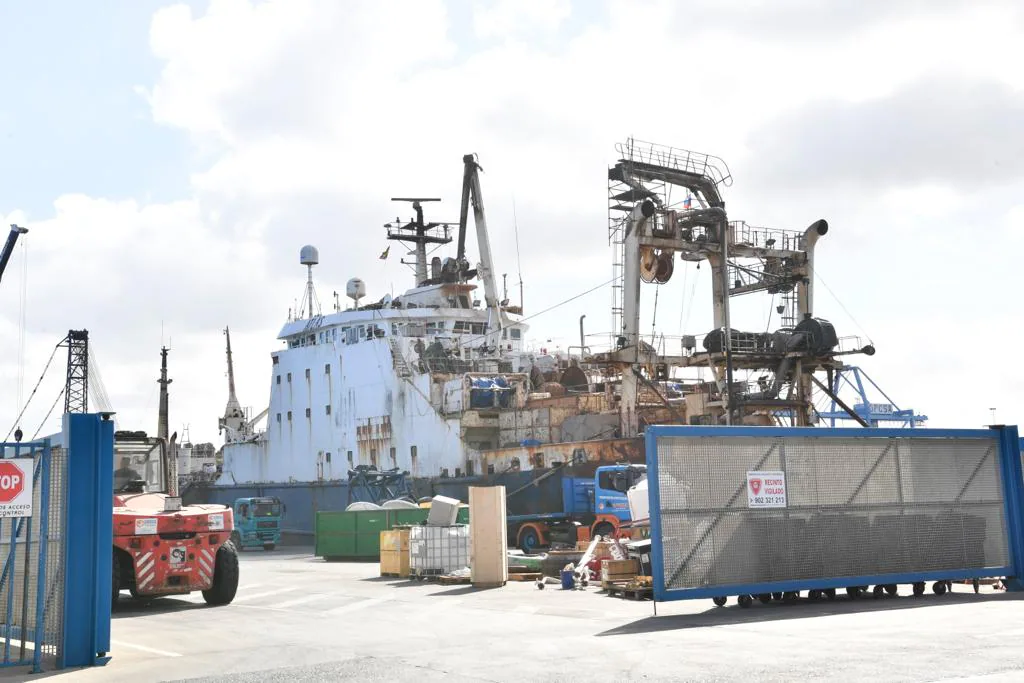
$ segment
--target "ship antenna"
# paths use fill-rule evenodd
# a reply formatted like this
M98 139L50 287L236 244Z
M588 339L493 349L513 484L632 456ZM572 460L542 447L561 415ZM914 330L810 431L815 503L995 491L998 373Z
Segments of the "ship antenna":
M320 304L317 298L313 282L312 268L319 263L318 249L311 245L305 245L300 251L300 264L307 266L307 283L302 302L298 308L298 315L302 316L307 309L307 301L308 303L308 317L311 318L315 315L320 315Z
M514 230L516 243L517 257L517 269L519 277L520 299L520 313L524 312L523 291L523 281L522 277L519 240L518 227L514 194L512 200L513 208Z

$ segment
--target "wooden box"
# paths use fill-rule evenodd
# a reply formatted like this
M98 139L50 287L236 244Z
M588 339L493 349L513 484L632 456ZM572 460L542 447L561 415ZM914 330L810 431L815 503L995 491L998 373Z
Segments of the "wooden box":
M380 532L380 575L407 578L410 574L409 529L394 529Z
M629 559L627 560L603 560L601 567L601 583L628 580L638 575L640 567L639 562L635 559Z
M491 587L504 586L508 579L506 500L506 491L504 486L492 486L490 487L469 487L470 555L471 580L473 585Z

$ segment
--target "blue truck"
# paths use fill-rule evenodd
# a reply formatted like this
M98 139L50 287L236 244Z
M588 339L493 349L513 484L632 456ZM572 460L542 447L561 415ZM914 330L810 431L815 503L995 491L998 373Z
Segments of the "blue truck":
M273 550L280 541L281 533L281 521L286 508L277 497L248 497L236 499L233 506L235 528L231 535L232 542L239 551L247 548L262 547L265 551Z
M559 471L550 471L547 476L556 475L555 493L556 505L547 504L552 511L516 515L512 501L519 492L531 486L537 487L544 474L533 483L507 495L510 513L507 517L509 542L528 554L556 542L575 545L577 541L590 539L597 535L606 537L619 535L620 528L631 521L626 491L646 476L646 466L638 464L618 464L597 467L593 476L572 476Z

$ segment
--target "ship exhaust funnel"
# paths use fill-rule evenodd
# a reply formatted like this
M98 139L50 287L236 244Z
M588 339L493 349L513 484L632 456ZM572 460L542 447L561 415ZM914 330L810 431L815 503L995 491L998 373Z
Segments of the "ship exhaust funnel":
M814 255L815 246L819 238L827 233L829 229L828 222L824 219L819 219L810 225L804 232L803 238L806 257L806 275L803 282L799 288L798 297L798 303L801 320L812 317L813 311Z

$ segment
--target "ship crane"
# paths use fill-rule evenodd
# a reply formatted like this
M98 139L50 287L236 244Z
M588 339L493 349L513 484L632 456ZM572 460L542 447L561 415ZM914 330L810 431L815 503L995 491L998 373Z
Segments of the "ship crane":
M21 227L11 223L11 229L6 242L0 255L0 278L2 278L19 237L28 232L27 228Z
M229 394L224 415L218 422L219 433L224 433L226 442L240 441L254 435L253 428L257 422L268 414L269 407L262 411L252 419L246 419L245 413L241 407L236 395L230 334L230 330L227 326L224 331L226 339L226 350Z

